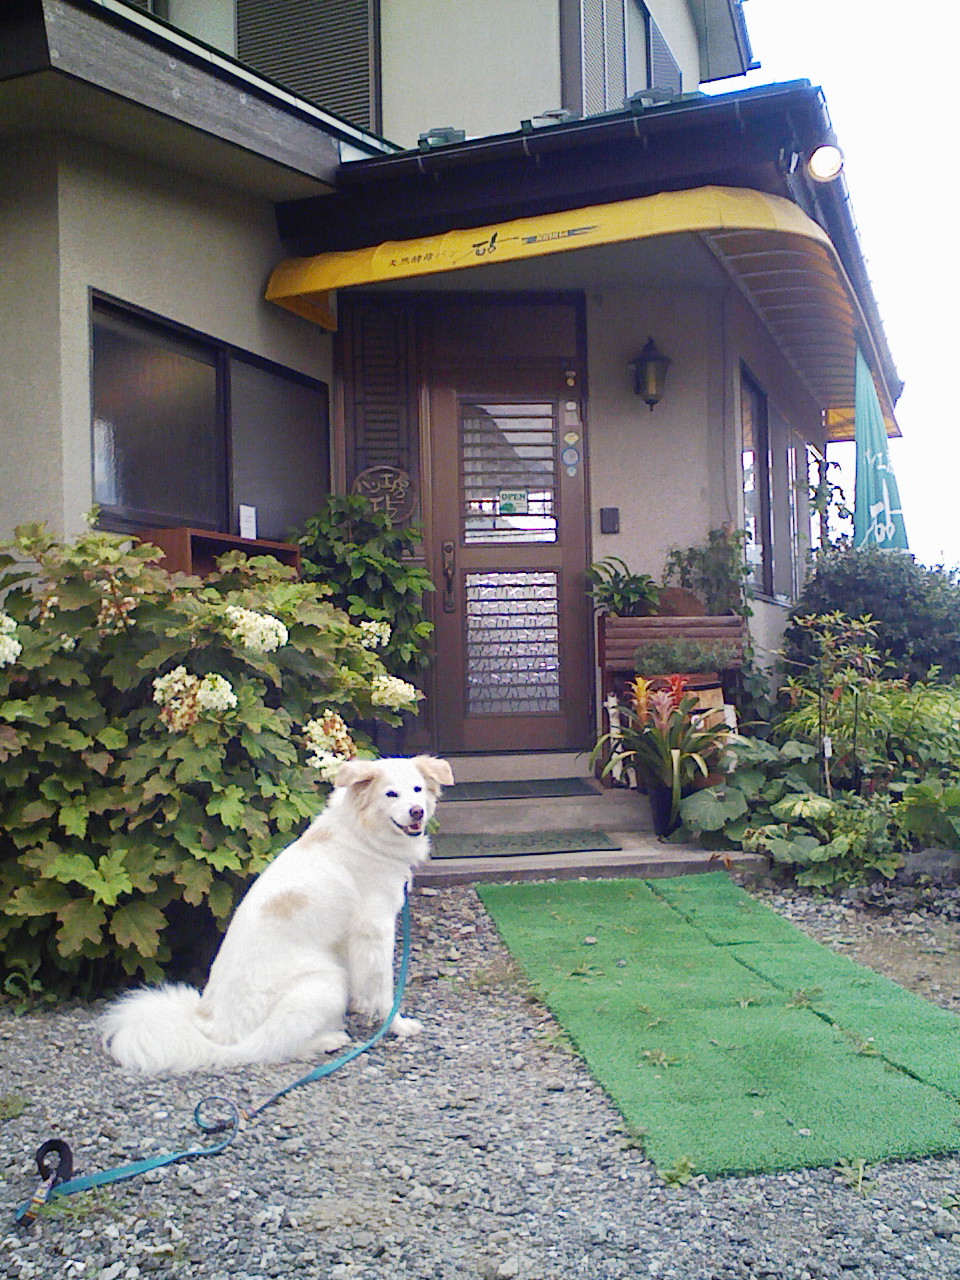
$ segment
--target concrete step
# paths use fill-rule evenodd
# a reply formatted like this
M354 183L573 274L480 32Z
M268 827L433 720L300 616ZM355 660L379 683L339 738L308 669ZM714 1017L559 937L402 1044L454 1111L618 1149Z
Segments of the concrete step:
M531 880L628 877L655 878L704 873L723 869L726 865L720 856L698 848L663 843L655 835L610 831L610 835L622 842L623 849L615 851L591 851L562 854L497 857L480 857L431 861L416 872L416 885L440 887L459 883L500 882ZM767 860L760 855L737 853L731 855L729 868L760 876L767 868Z
M501 781L554 778L593 777L594 772L589 763L589 752L578 752L520 753L496 755L447 755L457 782Z
M514 834L549 830L578 829L605 833L623 846L618 850L591 850L560 854L521 854L499 857L480 856L432 860L415 874L418 886L438 886L471 882L633 876L653 878L710 872L726 865L720 857L697 847L668 844L655 837L648 797L627 789L601 788L597 783L595 796L486 800L441 800L436 812L443 835ZM508 781L580 777L594 780L586 753L514 754L502 756L455 756L449 758L457 782ZM738 853L728 860L732 868L759 874L768 866L763 857Z
M575 829L606 831L653 832L648 797L627 789L598 789L596 795L581 797L554 797L543 799L474 800L454 801L441 799L436 813L443 834L473 834Z

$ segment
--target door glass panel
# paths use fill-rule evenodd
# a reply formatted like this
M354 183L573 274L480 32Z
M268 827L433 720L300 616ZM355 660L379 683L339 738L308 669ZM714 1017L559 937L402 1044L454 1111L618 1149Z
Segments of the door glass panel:
M553 403L483 404L463 401L460 406L461 481L463 498L463 528L465 544L557 542L556 481L556 412Z
M466 669L468 714L533 714L560 711L560 672L558 576L554 571L535 572L469 572L465 575L466 595Z

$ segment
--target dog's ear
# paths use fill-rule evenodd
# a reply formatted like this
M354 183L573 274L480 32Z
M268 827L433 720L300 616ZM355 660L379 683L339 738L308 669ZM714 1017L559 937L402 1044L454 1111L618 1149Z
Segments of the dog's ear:
M360 784L365 785L372 783L378 774L379 762L374 760L351 759L344 762L340 767L334 779L334 787L344 788Z
M413 762L427 781L432 791L439 793L441 786L453 785L454 779L451 767L447 761L430 756L416 756Z

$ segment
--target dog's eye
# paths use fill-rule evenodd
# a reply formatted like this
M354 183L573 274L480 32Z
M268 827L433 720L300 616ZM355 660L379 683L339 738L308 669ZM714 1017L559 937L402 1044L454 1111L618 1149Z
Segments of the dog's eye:
M389 798L398 798L398 792L395 790L388 790L385 795Z

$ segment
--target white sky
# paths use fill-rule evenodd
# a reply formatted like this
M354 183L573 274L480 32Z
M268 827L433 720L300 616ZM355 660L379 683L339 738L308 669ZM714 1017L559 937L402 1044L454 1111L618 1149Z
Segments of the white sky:
M744 12L759 71L712 86L714 91L803 78L822 88L845 160L845 174L867 264L890 347L905 388L896 410L904 439L890 441L891 462L898 481L910 549L922 563L960 566L960 326L953 320L960 303L960 274L957 245L960 228L960 189L953 152L960 147L960 134L946 123L958 117L954 65L960 40L960 21L953 0L745 0ZM845 462L844 487L853 506L853 467ZM852 446L833 446L832 457L852 457Z

